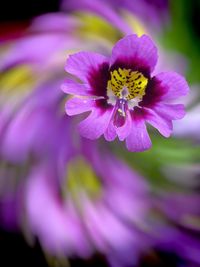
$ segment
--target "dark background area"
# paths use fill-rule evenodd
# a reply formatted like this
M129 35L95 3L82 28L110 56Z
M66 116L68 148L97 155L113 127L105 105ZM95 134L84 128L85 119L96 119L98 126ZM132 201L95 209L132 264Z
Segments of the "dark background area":
M37 240L34 247L30 247L25 240L21 234L12 232L8 232L2 229L0 231L0 267L13 267L17 266L22 267L62 267L58 264L50 266L48 265L40 246ZM153 252L149 252L149 254L142 256L139 263L138 267L176 267L185 266L183 262L180 261L174 253L169 253L156 250ZM106 261L103 257L99 255L95 255L93 258L87 261L80 260L78 259L70 260L70 267L109 267Z
M29 20L35 16L40 15L44 13L53 12L59 10L59 5L60 1L58 0L22 0L18 1L14 0L10 1L5 1L5 0L1 2L0 11L0 22L9 22L18 21Z
M43 253L40 247L38 242L37 241L34 247L30 247L25 240L21 234L16 232L9 232L2 229L0 229L0 266L3 267L13 267L17 266L22 267L48 267L48 266Z

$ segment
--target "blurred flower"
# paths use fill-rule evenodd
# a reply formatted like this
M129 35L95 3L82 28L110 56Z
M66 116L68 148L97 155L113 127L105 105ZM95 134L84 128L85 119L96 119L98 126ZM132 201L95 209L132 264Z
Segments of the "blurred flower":
M19 204L19 188L23 186L25 175L24 171L28 171L31 166L45 158L48 159L54 155L56 150L64 145L54 138L55 134L60 126L59 116L64 113L62 101L65 96L59 89L65 75L63 69L66 53L71 53L80 49L95 49L105 52L111 50L112 42L117 40L119 32L106 22L100 17L95 19L95 29L90 27L91 22L79 16L59 12L44 15L34 18L26 31L20 31L20 35L15 35L11 34L15 39L8 38L2 34L2 41L0 49L1 56L0 71L1 69L0 84L1 89L0 106L0 154L1 158L0 173L0 197L1 213L0 211L1 222L5 227L12 228L11 226L20 227L21 221L21 204ZM64 141L69 149L70 143L65 139ZM90 32L90 40L88 43L88 35ZM98 34L102 37L97 39ZM110 39L105 37L110 35Z
M150 38L144 34L140 39L135 35L130 35L117 42L112 51L111 60L97 53L81 52L70 56L65 67L66 71L80 79L84 83L80 84L73 80L69 79L62 85L62 90L66 93L75 95L75 97L67 101L66 108L67 115L74 115L89 111L93 111L85 120L80 123L79 128L81 135L90 139L98 139L103 133L106 140L113 141L117 135L120 141L126 140L126 145L129 151L143 151L151 148L151 142L145 126L145 121L156 127L163 136L169 137L172 131L172 120L179 119L184 116L184 106L180 104L169 104L168 102L188 93L189 88L184 78L175 72L171 72L161 73L151 78L151 73L156 65L157 57L157 50Z
M108 18L109 21L113 23L126 34L130 34L124 26L120 21L123 11L127 11L138 18L146 24L157 30L162 26L168 21L169 11L169 5L168 0L155 0L151 1L145 0L138 0L140 1L134 0L131 1L127 0L96 0L92 2L88 0L79 0L77 3L72 0L62 0L62 9L66 11L91 11L103 17ZM118 17L115 15L120 14Z
M52 161L44 161L34 167L33 168L27 180L25 205L28 219L28 224L32 233L38 237L45 251L50 254L59 257L64 255L70 258L76 257L86 259L97 253L103 255L107 258L111 265L116 265L125 266L136 263L141 252L150 245L150 241L143 231L143 221L149 209L150 204L148 198L148 187L145 181L125 164L114 156L101 144L101 151L96 143L84 139L78 140L75 133L70 137L69 131L72 121L63 117L58 134L57 139L62 144L67 137L69 143L74 144L70 150L67 143L57 151L56 158ZM76 146L79 141L80 146Z

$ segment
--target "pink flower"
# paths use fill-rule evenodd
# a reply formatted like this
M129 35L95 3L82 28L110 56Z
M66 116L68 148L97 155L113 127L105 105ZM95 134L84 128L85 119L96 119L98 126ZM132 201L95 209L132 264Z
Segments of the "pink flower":
M184 105L180 104L174 104L175 99L187 94L189 90L186 80L180 75L174 72L163 72L152 77L151 75L157 62L157 49L151 39L146 34L139 38L137 35L133 34L125 37L117 42L113 48L111 58L92 52L80 52L73 55L69 56L65 69L69 73L75 76L82 81L82 84L72 79L67 79L61 87L64 92L74 96L66 102L66 111L68 115L75 115L90 111L90 115L79 124L79 129L82 136L91 139L96 139L103 135L107 141L113 141L117 135L120 141L126 140L126 145L129 151L137 152L146 150L151 147L151 141L147 131L145 121L155 127L165 137L169 137L172 132L172 120L181 119L185 114Z

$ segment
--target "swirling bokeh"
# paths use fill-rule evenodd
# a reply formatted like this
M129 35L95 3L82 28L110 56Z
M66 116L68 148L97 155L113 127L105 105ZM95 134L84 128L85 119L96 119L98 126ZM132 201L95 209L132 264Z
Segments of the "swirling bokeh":
M8 3L2 11L0 33L0 239L1 261L2 266L50 266L54 267L77 266L91 267L96 266L127 267L161 266L196 267L200 266L200 135L200 93L199 44L200 46L199 17L200 5L198 1L176 0L131 0L77 0L63 0L40 3L34 0L28 3ZM71 75L65 71L66 60L73 54L82 51L96 52L109 57L115 43L124 37L131 34L148 35L153 41L158 49L158 61L154 73L173 71L185 77L190 88L190 93L179 100L185 105L186 113L183 119L174 121L172 135L168 138L163 138L149 123L147 127L152 141L152 146L149 150L137 153L128 151L119 140L108 142L103 138L89 140L81 136L77 126L85 115L67 116L64 105L72 97L61 90L62 85ZM98 84L102 81L96 80ZM10 12L11 7L14 13Z

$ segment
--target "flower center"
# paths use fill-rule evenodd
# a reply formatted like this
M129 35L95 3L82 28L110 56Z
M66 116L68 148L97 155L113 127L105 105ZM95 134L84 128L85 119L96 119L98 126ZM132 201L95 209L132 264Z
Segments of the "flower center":
M133 71L130 69L125 69L118 68L118 70L115 70L109 73L111 77L107 84L107 89L108 103L115 106L113 118L114 125L117 127L122 127L125 123L127 111L128 109L132 109L136 106L138 106L138 104L142 99L145 94L145 90L148 82L148 80L141 72L137 71Z
M141 101L143 96L145 95L145 91L148 81L148 80L141 72L137 71L133 71L130 69L125 69L118 68L118 70L113 70L115 71L110 72L112 78L108 81L107 86L107 94L109 98L112 93L118 98L128 100L137 99Z

